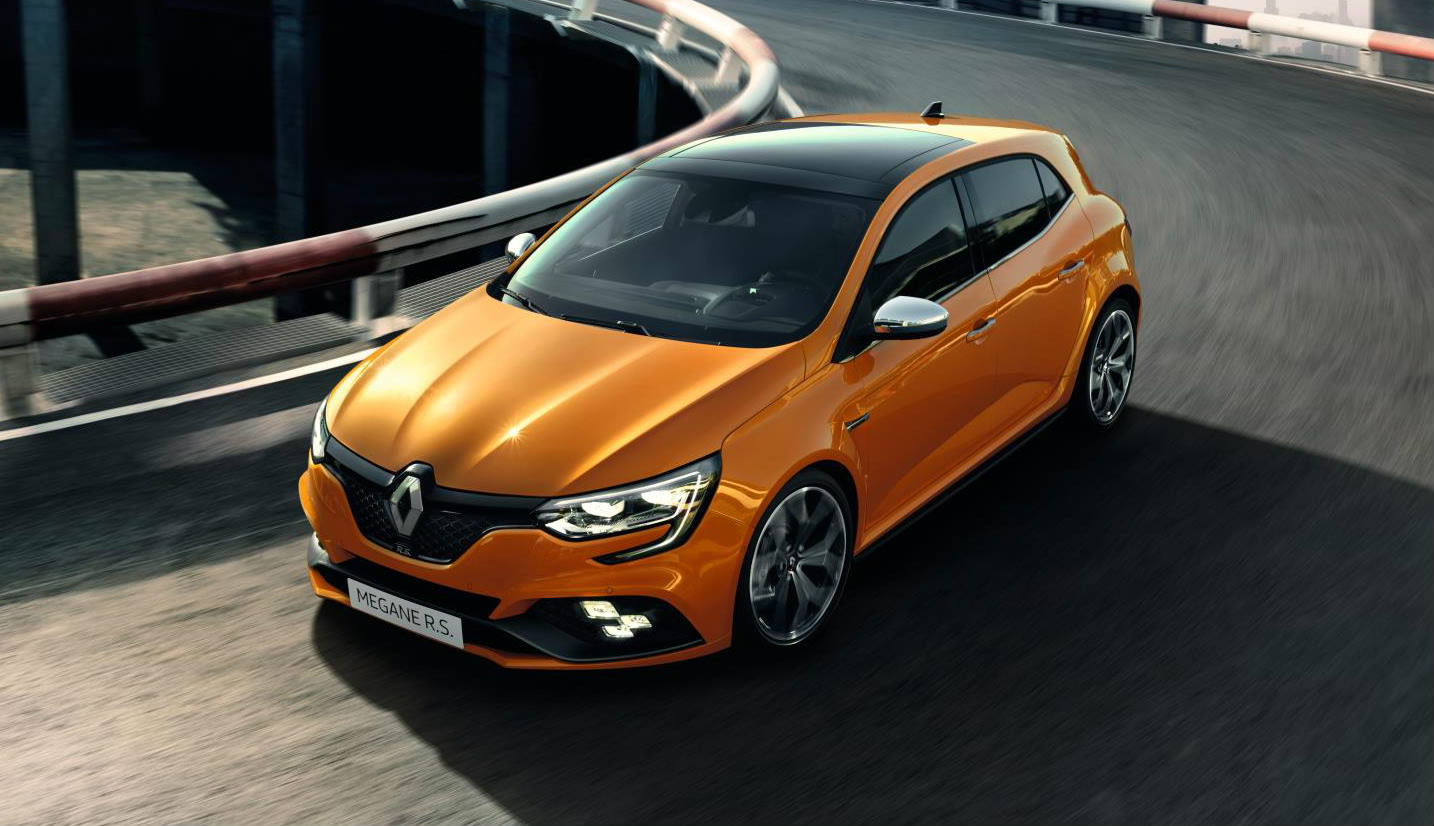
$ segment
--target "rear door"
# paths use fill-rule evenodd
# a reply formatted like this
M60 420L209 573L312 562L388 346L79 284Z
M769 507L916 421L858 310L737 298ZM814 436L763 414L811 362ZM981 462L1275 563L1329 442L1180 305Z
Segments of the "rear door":
M998 416L1009 424L1048 404L1079 351L1077 339L1083 315L1092 238L1089 224L1065 183L1042 161L1028 154L998 159L963 171L960 178L974 213L973 232L978 245L981 264L989 276L996 301L991 343L1000 353Z

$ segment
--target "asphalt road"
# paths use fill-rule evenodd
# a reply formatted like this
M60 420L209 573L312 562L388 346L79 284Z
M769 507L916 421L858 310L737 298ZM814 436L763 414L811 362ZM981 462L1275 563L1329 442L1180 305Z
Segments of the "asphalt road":
M1294 68L1002 19L848 0L716 0L774 46L790 92L809 111L913 107L941 97L949 110L1050 122L1071 134L1096 180L1131 211L1146 294L1141 364L1128 419L1108 438L1087 442L1049 431L861 567L826 638L791 659L729 654L666 669L582 675L508 673L311 598L301 574L304 527L294 494L312 405L337 373L0 445L0 822L262 821L447 822L1432 822L1434 799L1434 271L1434 97Z

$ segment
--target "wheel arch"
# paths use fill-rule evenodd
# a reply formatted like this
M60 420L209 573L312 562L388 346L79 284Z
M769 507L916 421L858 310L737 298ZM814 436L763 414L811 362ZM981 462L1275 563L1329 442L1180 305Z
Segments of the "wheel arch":
M1138 328L1140 319L1141 303L1140 293L1130 283L1122 283L1113 291L1101 308L1101 313L1112 302L1118 299L1123 299L1130 304L1135 314L1135 322Z
M817 470L829 475L839 486L846 497L851 511L850 515L854 529L860 526L860 499L855 480L850 470L842 463L832 459L822 459L807 465L793 474L792 478L807 470Z

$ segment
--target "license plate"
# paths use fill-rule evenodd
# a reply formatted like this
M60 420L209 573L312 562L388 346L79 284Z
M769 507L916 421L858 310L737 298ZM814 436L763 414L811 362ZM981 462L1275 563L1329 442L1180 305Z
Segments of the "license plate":
M462 623L459 617L424 606L379 590L350 578L348 582L348 589L351 606L358 610L430 638L459 648L463 648Z

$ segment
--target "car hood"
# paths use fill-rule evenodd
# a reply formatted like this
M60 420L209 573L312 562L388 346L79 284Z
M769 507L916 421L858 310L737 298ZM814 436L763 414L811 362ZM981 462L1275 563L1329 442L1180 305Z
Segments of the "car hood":
M560 496L625 484L669 471L717 451L726 436L801 379L805 362L798 345L759 349L718 346L650 337L547 317L497 301L480 288L411 330L360 363L332 392L327 413L332 436L365 458L393 472L419 461L433 466L435 482L444 487L513 495Z

